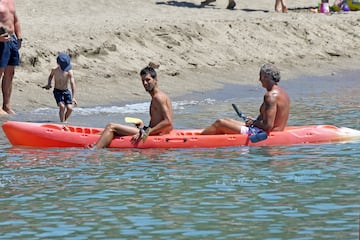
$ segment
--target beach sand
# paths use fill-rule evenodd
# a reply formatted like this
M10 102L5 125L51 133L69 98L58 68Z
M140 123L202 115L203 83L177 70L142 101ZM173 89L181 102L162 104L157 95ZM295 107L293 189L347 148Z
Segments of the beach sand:
M360 12L324 14L310 12L311 8L317 6L318 1L301 0L288 2L289 13L285 14L274 12L274 1L265 0L243 1L237 0L237 10L226 10L227 0L219 1L204 8L199 8L200 1L108 0L19 0L15 2L18 16L21 22L24 42L21 51L22 65L16 69L13 86L12 105L15 111L27 111L42 107L57 107L51 91L40 88L46 84L51 67L56 66L56 57L59 52L66 51L71 55L77 88L76 98L80 107L112 104L122 102L146 101L150 98L142 86L138 72L151 61L161 64L158 70L159 87L175 98L196 91L204 92L220 88L227 84L259 84L258 77L259 68L263 63L270 62L276 64L282 71L282 81L304 75L329 75L341 70L360 70Z

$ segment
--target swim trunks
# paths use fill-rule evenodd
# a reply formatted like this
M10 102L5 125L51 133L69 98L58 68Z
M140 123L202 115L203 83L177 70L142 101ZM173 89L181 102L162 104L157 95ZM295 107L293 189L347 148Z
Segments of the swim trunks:
M265 131L261 129L256 127L252 127L252 128L245 126L241 126L241 128L240 133L243 134L250 134L252 135L257 133L260 132Z
M60 104L58 103L62 102L66 105L68 105L72 104L72 97L71 93L69 89L63 90L61 90L54 88L53 93L57 104Z
M0 68L4 68L7 66L16 66L20 65L20 58L18 48L18 41L15 35L14 34L11 36L11 40L6 42L0 42Z

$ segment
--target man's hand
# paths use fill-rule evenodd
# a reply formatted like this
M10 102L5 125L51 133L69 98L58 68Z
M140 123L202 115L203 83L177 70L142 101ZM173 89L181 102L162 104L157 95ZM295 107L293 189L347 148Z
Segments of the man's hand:
M139 128L139 132L137 134L133 135L132 139L132 143L134 143L134 144L138 142L142 139L143 144L144 143L149 135L149 133L151 129L150 127L145 128L147 129L141 128Z
M131 140L133 144L138 143L142 138L142 134L140 130L137 134L133 135Z
M10 40L10 37L8 33L4 33L0 35L0 42L6 42Z
M41 88L43 88L48 90L52 88L52 86L50 85L46 85Z
M255 120L251 117L247 117L246 122L245 120L245 124L247 127L251 127L254 123Z

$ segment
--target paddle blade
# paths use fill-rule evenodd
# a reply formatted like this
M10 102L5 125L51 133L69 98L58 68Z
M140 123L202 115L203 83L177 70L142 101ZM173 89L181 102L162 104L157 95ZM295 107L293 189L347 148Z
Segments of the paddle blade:
M128 123L138 124L142 123L142 120L138 118L129 117L125 117L125 122Z

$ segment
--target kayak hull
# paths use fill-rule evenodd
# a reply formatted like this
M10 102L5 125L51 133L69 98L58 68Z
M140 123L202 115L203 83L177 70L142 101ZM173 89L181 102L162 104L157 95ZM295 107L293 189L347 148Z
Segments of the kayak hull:
M174 130L170 133L162 136L149 136L144 143L141 141L135 144L131 140L131 136L115 137L110 144L108 148L212 148L238 146L266 146L325 143L349 141L353 140L360 139L360 131L344 127L338 127L331 125L313 125L309 126L290 126L281 132L271 132L266 140L255 143L250 142L248 135L236 134L210 135L200 135L201 129L196 129ZM95 143L99 138L103 128L97 128L77 126L68 126L69 131L63 130L63 125L50 123L38 123L11 121L7 121L2 126L5 134L13 146L20 147L55 148L69 147L82 148L90 146Z

